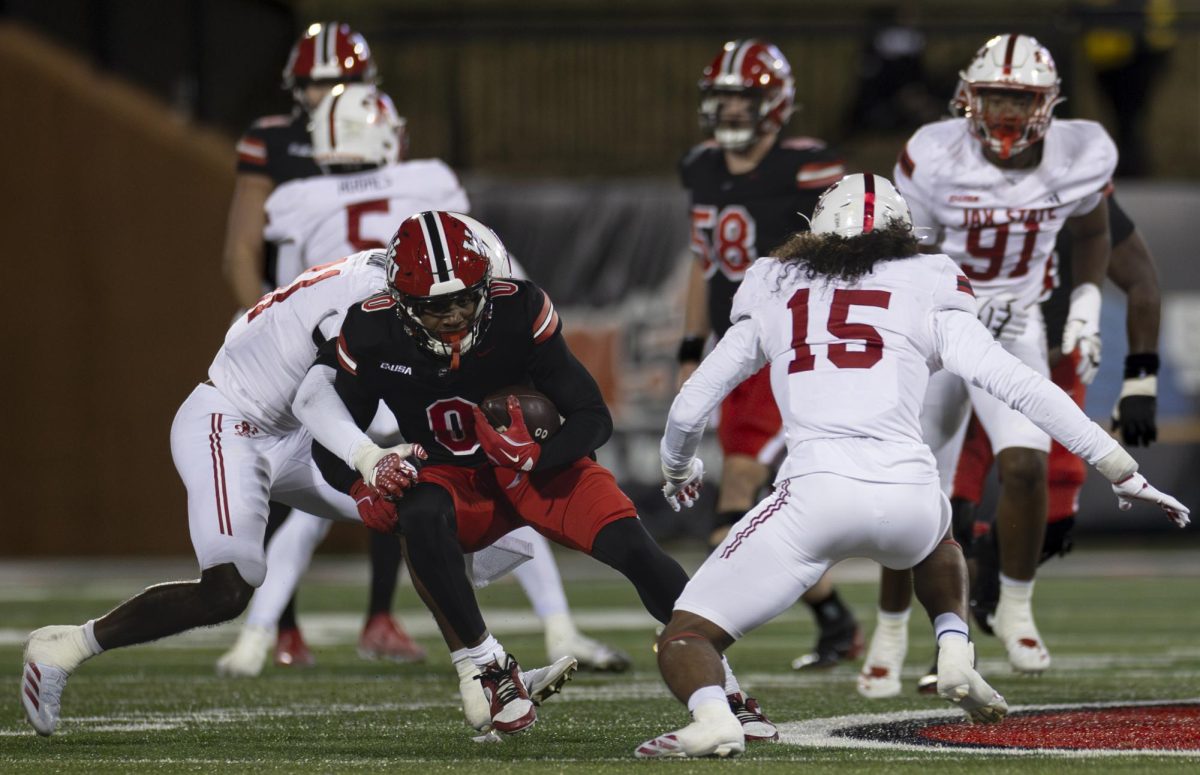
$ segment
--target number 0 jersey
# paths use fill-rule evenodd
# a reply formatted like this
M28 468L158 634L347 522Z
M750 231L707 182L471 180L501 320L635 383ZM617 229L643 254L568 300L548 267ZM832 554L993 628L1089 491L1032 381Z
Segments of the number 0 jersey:
M278 247L276 278L278 284L286 283L308 268L354 252L375 248L385 248L399 223L409 216L425 210L447 210L466 213L470 204L454 172L441 161L431 159L409 161L355 174L322 175L290 181L276 188L266 201L267 224L263 237Z
M711 410L737 384L769 362L773 394L783 419L789 452L776 481L820 471L875 482L930 482L938 479L934 457L922 438L920 412L930 373L944 367L1007 402L1092 463L1113 449L1115 442L1085 416L1067 396L1007 352L976 319L976 304L969 281L949 256L921 255L877 263L873 272L853 283L824 279L808 280L799 266L764 257L754 264L734 299L731 328L688 381L673 404L662 448L664 465L679 471L691 460Z
M753 171L735 176L728 171L723 150L712 141L695 146L680 162L681 179L691 196L691 250L702 263L708 283L709 322L719 338L728 328L731 303L739 282L755 259L777 248L794 232L808 230L807 221L822 190L842 177L845 171L841 156L814 138L791 138L778 141Z
M561 320L548 296L529 281L492 280L490 318L479 340L463 355L458 369L449 369L450 359L436 357L417 344L396 312L392 296L382 293L350 308L334 347L323 348L319 363L336 368L335 389L360 428L366 428L382 399L395 416L405 440L423 445L429 456L429 462L474 467L488 462L475 435L473 408L493 392L515 385L533 385L551 400L565 420L559 431L543 445L537 469L570 463L588 455L611 434L611 419L595 381L570 352L561 333Z
M381 290L386 284L386 252L381 250L363 252L305 271L290 284L268 293L253 307L236 320L226 334L224 343L209 367L209 376L215 387L249 419L265 432L280 435L299 428L301 424L292 413L292 404L300 384L317 354L319 345L337 333L348 306Z
M1069 217L1090 213L1100 202L1115 169L1118 151L1102 126L1092 121L1053 119L1044 138L1041 163L1029 170L1008 170L995 166L984 157L981 144L969 134L967 119L951 119L922 126L907 143L894 170L895 185L911 207L915 227L932 229L931 241L959 264L981 297L1008 291L1025 303L1033 303L1054 286L1054 266L1050 260L1057 236Z

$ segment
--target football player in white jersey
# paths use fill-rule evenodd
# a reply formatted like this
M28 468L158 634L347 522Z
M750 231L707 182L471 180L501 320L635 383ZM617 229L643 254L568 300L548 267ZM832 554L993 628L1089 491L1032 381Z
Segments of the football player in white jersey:
M320 517L359 522L385 530L396 521L396 507L374 487L383 481L404 486L417 472L404 458L424 452L407 444L385 449L365 439L357 452L370 479L357 481L349 497L328 485L311 458L312 439L290 408L301 381L317 353L316 336L332 337L339 329L347 307L378 290L385 281L386 251L367 251L309 270L288 286L270 292L233 324L209 369L209 379L196 387L179 409L170 432L172 456L188 493L188 526L201 571L199 580L158 584L83 625L49 626L33 631L25 647L21 700L28 719L40 735L51 735L58 725L62 694L69 675L84 661L106 650L148 642L197 627L215 625L240 615L268 570L263 544L269 501L277 501ZM575 662L570 658L527 679L556 690L573 669Z
M788 453L776 479L774 493L745 515L695 574L676 603L673 617L658 640L658 666L670 690L692 711L693 723L644 743L634 752L638 757L732 755L744 749L741 727L723 697L720 653L746 633L784 611L833 564L848 557L866 556L894 569L914 568L916 593L932 619L939 647L938 692L977 721L998 722L1007 712L1006 702L975 672L966 623L966 565L952 534L950 508L931 449L924 443L920 416L929 376L944 368L1022 413L1108 477L1123 509L1134 499L1156 503L1180 526L1188 523L1188 508L1148 484L1133 458L1064 393L997 343L979 320L971 283L949 256L919 253L907 204L887 179L870 174L848 176L825 193L815 209L809 234L797 234L773 257L756 261L733 299L732 327L675 398L661 446L666 498L676 507L693 505L704 469L695 454L708 418L725 395L748 375L769 363L772 389L787 429Z
M1105 279L1110 249L1106 192L1117 161L1116 147L1100 125L1092 121L1052 119L1053 108L1061 101L1057 71L1051 53L1030 36L1010 34L989 39L963 72L954 104L964 116L929 124L917 130L900 155L895 171L896 185L912 208L914 223L926 247L952 256L979 296L980 318L1007 350L1042 376L1048 376L1046 336L1038 302L1053 287L1055 270L1051 258L1059 230L1069 229L1073 240L1071 304L1061 343L1064 355L1078 351L1080 376L1090 383L1100 359L1100 287ZM992 442L1002 487L996 518L1002 589L994 628L1015 671L1039 674L1051 660L1033 618L1031 599L1047 518L1047 456L1051 440L1040 428L979 388L946 371L931 379L923 416L926 440L935 451L944 488L949 492L972 405ZM879 618L857 686L866 697L892 697L900 692L899 672L907 649L907 621L912 590L907 572L883 571Z
M399 161L399 122L389 97L366 83L335 86L313 110L312 136L314 160L329 174L285 182L267 199L266 239L278 245L278 265L283 276L295 276L315 264L359 250L385 247L397 223L416 212L433 209L465 212L470 204L452 169L437 159ZM216 662L219 674L230 676L259 675L275 635L275 627L318 545L331 528L329 521L295 512L269 540L267 577L251 603L247 619L235 645ZM585 669L623 671L631 665L626 654L581 633L573 621L553 555L545 538L530 528L521 528L512 535L534 546L533 558L514 572L545 628L546 648L552 662L564 656L574 656ZM495 277L523 277L523 270L505 253L505 265L494 269ZM392 639L408 641L404 654L424 656L424 651L399 630ZM394 419L385 411L390 427L378 426L378 433L396 434Z

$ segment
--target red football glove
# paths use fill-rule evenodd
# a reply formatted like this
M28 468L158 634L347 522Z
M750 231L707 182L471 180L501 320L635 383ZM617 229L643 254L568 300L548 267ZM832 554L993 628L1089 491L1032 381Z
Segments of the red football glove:
M350 495L354 499L363 524L376 531L387 534L393 533L398 519L396 505L383 494L360 479L351 486Z
M394 498L403 497L404 491L416 484L419 473L415 466L395 453L390 453L379 460L375 465L373 470L374 488L384 495Z
M527 429L519 401L515 396L509 395L506 404L510 417L510 423L503 433L494 429L478 406L474 407L475 429L477 438L483 450L491 462L497 466L527 472L533 469L540 455L541 448L532 438Z

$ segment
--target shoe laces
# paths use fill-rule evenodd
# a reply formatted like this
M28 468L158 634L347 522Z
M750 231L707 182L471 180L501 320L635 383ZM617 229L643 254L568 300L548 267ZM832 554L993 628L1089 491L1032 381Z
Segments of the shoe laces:
M511 655L506 658L505 666L501 667L498 662L494 662L482 670L480 675L475 677L475 680L479 680L484 686L491 685L494 698L499 700L502 705L506 705L520 698L520 691L516 682L520 679L516 675L518 668L517 664Z
M740 722L744 724L751 722L760 722L765 720L765 718L757 706L757 702L752 698L745 698L739 693L728 695L730 708Z

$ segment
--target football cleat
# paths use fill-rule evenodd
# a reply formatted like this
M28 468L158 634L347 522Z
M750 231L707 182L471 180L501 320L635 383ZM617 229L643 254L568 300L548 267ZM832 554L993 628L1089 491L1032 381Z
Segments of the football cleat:
M936 655L934 661L927 672L917 680L917 693L925 695L936 695L938 690L938 657Z
M744 753L745 743L742 728L735 717L722 713L705 713L703 720L697 719L682 728L644 742L634 752L635 758L690 758L712 756L724 758Z
M21 700L27 719L39 735L49 736L55 731L59 721L62 695L70 672L65 665L77 665L81 660L80 627L75 625L43 627L30 634L24 653L24 664L21 691Z
M497 660L480 669L480 675L475 679L480 681L485 698L488 700L493 730L506 734L515 734L529 729L536 721L536 710L521 676L518 661L511 655L507 655L504 665L500 665Z
M794 670L817 669L831 668L843 661L856 659L864 649L864 637L860 626L853 616L848 614L840 620L822 628L813 651L802 655L793 660L791 665Z
M779 738L778 728L765 715L756 699L744 695L740 693L727 694L730 709L741 725L745 741L750 742L764 741L777 742Z
M1004 719L1009 709L1004 697L993 689L974 668L974 645L960 638L944 638L940 644L937 669L937 692L939 696L963 709L972 723L997 723Z
M278 633L274 653L274 662L277 666L286 667L312 667L315 663L315 658L307 646L298 628L281 628Z
M247 624L242 628L234 645L216 661L216 672L220 677L254 677L260 675L275 638L274 628L251 625Z
M360 636L358 647L358 655L365 659L383 659L403 663L413 663L425 661L427 651L409 636L391 614L386 612L378 612L369 618Z
M907 623L901 624L881 621L874 632L867 655L857 679L857 691L861 696L871 699L888 698L898 696L901 692L900 676L907 649Z
M584 671L621 673L627 671L632 665L630 657L625 653L599 641L575 631L568 636L555 638L547 637L547 653L552 662L568 656L577 659L579 669Z
M521 672L521 679L527 688L530 699L535 706L539 706L549 698L560 692L565 683L571 680L578 668L578 661L573 657L564 655L548 666Z
M1002 599L998 605L992 623L995 635L1002 640L1007 651L1010 664L1017 673L1040 674L1050 666L1050 656L1034 622L1031 606L1028 602L1020 603L1012 603Z

